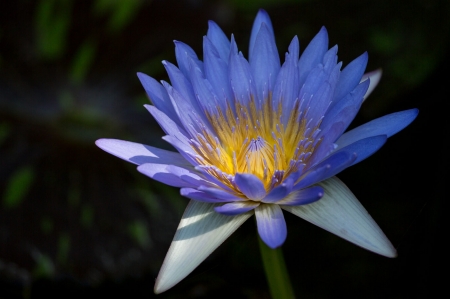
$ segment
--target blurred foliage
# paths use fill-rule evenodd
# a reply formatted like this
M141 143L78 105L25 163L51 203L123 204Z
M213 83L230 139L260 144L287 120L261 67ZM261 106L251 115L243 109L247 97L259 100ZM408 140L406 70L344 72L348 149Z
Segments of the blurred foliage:
M22 168L17 169L11 176L8 181L7 185L5 192L3 196L3 206L8 209L15 208L19 206L24 199L27 194L32 183L35 175L32 168L27 166Z
M345 65L366 50L370 55L368 70L383 68L383 78L378 88L364 105L355 122L361 123L386 113L417 106L422 109L418 122L391 140L379 154L341 175L395 243L403 246L398 261L388 261L361 250L290 215L286 216L289 234L285 249L292 280L304 282L301 295L312 298L333 298L340 295L364 298L408 298L408 294L426 294L429 272L429 244L436 242L443 210L440 202L430 202L424 209L428 218L417 214L431 194L416 187L409 191L397 186L423 186L421 177L429 173L438 186L445 186L439 171L417 169L417 157L423 157L422 147L417 146L417 138L443 126L430 124L441 118L427 115L426 108L443 106L440 101L447 98L445 78L439 72L447 73L450 29L450 2L446 0L355 1L311 0L182 0L147 1L93 0L19 0L7 2L0 12L0 176L0 290L19 285L19 293L32 298L42 284L53 291L65 276L80 289L87 285L113 292L119 285L128 290L126 296L149 298L153 283L187 201L179 196L178 189L159 184L138 173L134 167L95 148L94 141L102 137L123 139L171 149L161 138L163 132L142 106L149 102L135 74L142 71L158 80L168 80L161 60L175 61L173 39L186 42L202 57L202 36L207 32L207 19L215 20L229 37L233 32L241 51L246 52L253 19L258 8L266 8L272 19L281 58L293 36L298 35L302 50L323 25L328 29L331 45L339 43L339 56ZM269 298L259 258L254 223L249 221L187 279L159 298ZM445 198L439 187L432 191L433 198ZM2 288L2 281L11 282ZM416 260L418 267L409 266Z
M39 0L36 9L34 27L36 31L37 50L44 59L49 59L54 60L60 58L66 49L68 43L67 39L70 26L73 1L69 0L65 1L55 0Z
M145 1L146 0L134 0L130 1L112 0L95 0L94 3L93 13L96 15L109 15L108 25L108 29L113 32L118 32L131 22Z

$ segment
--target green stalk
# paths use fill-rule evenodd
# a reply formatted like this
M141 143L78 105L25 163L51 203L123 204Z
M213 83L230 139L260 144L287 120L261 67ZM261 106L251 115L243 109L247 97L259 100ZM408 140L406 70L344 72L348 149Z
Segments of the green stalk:
M281 248L272 249L267 246L259 237L259 246L266 276L268 282L271 295L273 299L291 299L295 298L288 273L285 264Z

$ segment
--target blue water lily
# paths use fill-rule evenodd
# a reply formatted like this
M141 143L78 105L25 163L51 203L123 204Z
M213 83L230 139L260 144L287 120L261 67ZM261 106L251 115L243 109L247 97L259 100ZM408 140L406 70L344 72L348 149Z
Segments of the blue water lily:
M248 60L239 52L233 36L229 40L216 23L210 21L207 34L203 39L203 61L199 60L195 52L186 44L175 40L175 50L178 67L168 61L163 61L171 83L157 81L147 75L139 73L139 78L153 104L145 106L167 134L163 138L179 152L168 151L137 143L111 139L99 139L96 144L103 150L138 165L138 171L162 183L181 188L181 195L191 199L185 211L157 279L154 292L163 292L182 280L245 221L255 214L259 236L271 249L281 246L288 235L282 210L287 211L366 249L388 257L396 257L396 250L352 193L335 175L375 153L385 143L387 138L401 130L413 121L419 111L412 109L387 115L345 132L365 99L377 83L381 75L380 70L364 75L368 57L365 52L343 68L337 57L337 45L329 49L327 30L322 28L300 55L299 38L293 37L281 65L270 18L264 10L260 10L255 19L251 34Z

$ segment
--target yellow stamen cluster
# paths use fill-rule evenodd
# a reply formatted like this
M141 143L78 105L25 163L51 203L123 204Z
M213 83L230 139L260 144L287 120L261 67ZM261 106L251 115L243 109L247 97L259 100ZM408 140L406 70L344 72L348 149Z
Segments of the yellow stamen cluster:
M207 171L229 187L235 189L230 179L230 175L233 176L237 173L251 173L261 179L267 191L280 183L286 177L297 170L299 160L306 164L314 149L313 134L316 128L307 129L307 121L299 108L298 101L289 113L289 119L286 126L281 122L282 112L281 104L274 108L271 99L264 101L258 108L253 98L247 107L235 101L234 107L228 106L226 110L218 109L217 113L207 113L207 117L214 132L210 132L206 129L197 136L197 145L192 145L199 157L198 164L206 166L214 166Z

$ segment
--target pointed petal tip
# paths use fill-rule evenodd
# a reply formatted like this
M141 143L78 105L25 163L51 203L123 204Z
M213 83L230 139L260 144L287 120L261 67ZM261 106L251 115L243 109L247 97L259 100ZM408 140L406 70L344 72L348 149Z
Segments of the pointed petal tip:
M368 80L369 80L370 84L364 96L364 101L363 99L364 102L367 98L373 91L376 87L380 81L382 76L382 69L380 68L375 70L364 74L361 79L361 82Z
M214 212L215 205L191 200L185 210L173 240L165 258L155 283L154 292L157 294L164 292L174 286L188 275L231 235L244 222L253 214L251 213L246 213L235 216L227 216Z
M318 201L309 205L299 206L283 206L282 208L344 239L372 252L391 258L398 256L396 250L377 224L347 187L337 177L333 177L319 184L324 188L325 192L324 196Z
M261 8L260 10L259 8L257 15L255 19L259 17L261 17L268 18L270 21L270 17L267 11L266 10Z
M326 34L328 37L328 33L327 30L325 26L322 26L320 30L319 31L320 34Z

